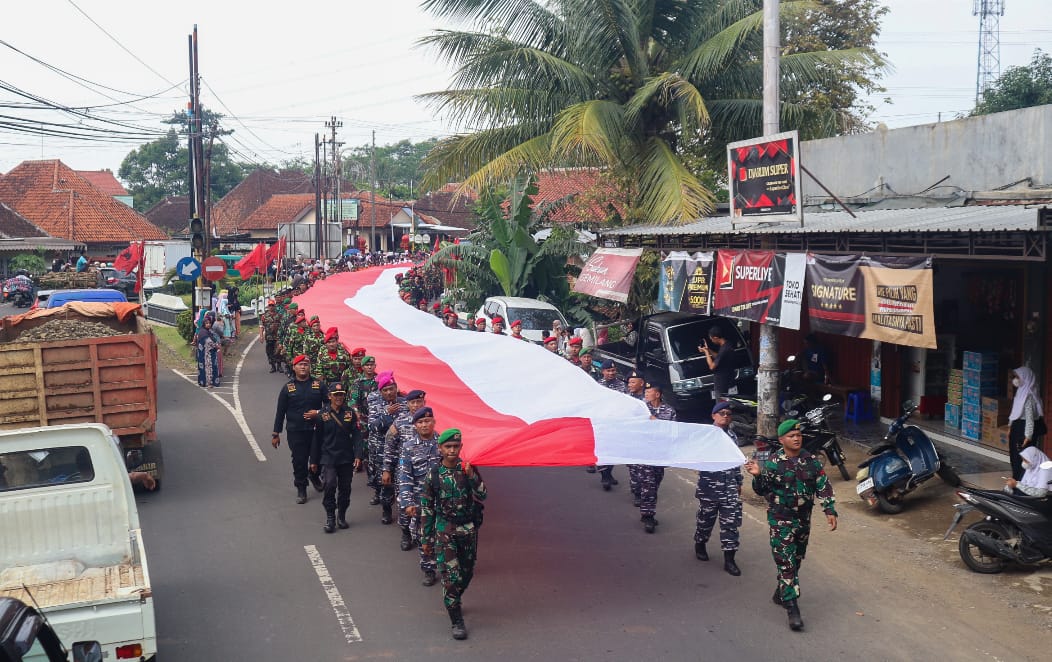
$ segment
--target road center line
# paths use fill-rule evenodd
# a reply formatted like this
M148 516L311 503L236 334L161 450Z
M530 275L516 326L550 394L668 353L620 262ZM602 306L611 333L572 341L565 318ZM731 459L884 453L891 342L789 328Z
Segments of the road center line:
M335 584L320 554L314 545L305 545L304 549L317 575L328 600L332 607L345 638L348 643L362 642L362 638L354 622L343 598Z

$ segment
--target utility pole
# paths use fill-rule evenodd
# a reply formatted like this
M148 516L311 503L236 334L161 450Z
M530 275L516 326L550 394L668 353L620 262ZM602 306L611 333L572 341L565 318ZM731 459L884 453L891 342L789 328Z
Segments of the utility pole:
M765 136L779 133L780 93L780 55L779 0L764 0L763 7L763 124L762 129ZM777 437L779 380L777 327L771 324L762 324L760 329L759 366L757 378L758 397L757 434L770 438Z
M326 123L326 127L331 129L331 134L330 143L332 152L331 185L328 190L333 192L333 218L339 222L342 231L342 216L341 211L342 203L340 199L340 187L339 146L343 144L336 141L336 129L342 127L342 121L338 121L335 116L331 116L331 120ZM324 229L324 233L326 244L326 251L328 247L328 224ZM326 220L330 220L327 215Z
M314 138L315 142L314 186L315 192L315 237L319 247L318 255L320 256L321 230L321 215L322 211L321 204L321 188L322 184L321 177L320 142L319 134L316 133Z
M370 252L375 252L375 247L372 245L376 235L376 206L375 199L376 177L375 154L375 129L372 132L372 144L370 158L370 190L371 212L371 232L369 244L369 248Z

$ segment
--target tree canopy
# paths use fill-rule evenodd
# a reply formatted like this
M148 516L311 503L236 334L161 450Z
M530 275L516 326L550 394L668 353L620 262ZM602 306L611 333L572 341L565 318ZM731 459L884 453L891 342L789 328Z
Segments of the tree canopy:
M1038 49L1034 53L1029 65L1008 67L983 95L981 100L972 112L972 116L994 113L1052 103L1052 57Z
M437 137L415 143L408 140L403 140L393 144L375 147L377 192L389 198L407 200L419 197L420 185L423 174L421 164L424 157L438 142ZM348 150L344 159L344 175L360 189L369 189L369 164L372 147L366 144Z
M186 117L184 113L175 112L163 122L172 126L164 137L147 143L132 151L122 161L118 173L132 195L135 209L145 211L168 196L188 196L188 173L189 151L186 141ZM227 146L217 140L212 144L210 174L212 199L217 201L244 179L245 173L244 166L232 160ZM223 116L205 109L203 120L206 127L219 122ZM233 131L218 129L216 136L227 135Z
M423 95L423 99L468 130L440 141L425 159L425 188L456 180L478 191L528 170L570 165L602 167L622 183L629 197L626 220L660 223L689 221L711 211L715 196L686 157L714 149L740 134L759 135L762 115L762 1L750 0L425 0L424 7L441 17L470 23L469 30L439 30L421 41L457 68L452 89ZM807 126L816 135L850 130L859 92L868 90L884 64L872 46L882 12L873 0L847 0L855 12L836 13L842 2L797 0L782 3L782 19L789 46L781 59L783 127ZM871 22L854 32L843 22L868 10ZM815 36L809 35L818 15L829 23ZM813 93L816 89L829 92L821 98Z

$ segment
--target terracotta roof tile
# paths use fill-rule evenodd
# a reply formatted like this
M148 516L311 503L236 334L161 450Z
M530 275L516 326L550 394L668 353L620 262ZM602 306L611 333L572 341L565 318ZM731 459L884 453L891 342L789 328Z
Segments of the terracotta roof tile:
M73 170L58 160L24 161L0 179L0 199L31 222L52 236L90 244L117 243L144 239L153 240L166 239L166 234L133 209L105 194Z
M291 170L277 171L265 169L257 169L251 173L212 208L212 221L214 229L220 236L230 235L246 229L243 225L246 219L267 202L273 195L315 193L311 176L302 172ZM351 182L342 182L342 191L351 192L355 190Z
M472 230L478 224L473 210L477 201L475 197L469 193L459 197L455 196L456 185L447 185L438 191L422 195L414 204L414 210L419 214L425 214L437 218L442 224ZM451 186L451 190L445 190Z
M376 211L375 226L379 228L389 226L391 220L400 210L412 207L412 203L392 200L380 195L375 195L375 203ZM355 193L341 196L348 199L358 198L359 202L359 215L358 226L360 230L372 227L373 222L371 197L369 191L359 191ZM353 228L355 223L353 220L345 219L343 223L344 228Z
M262 205L246 217L239 225L239 230L272 230L277 231L279 224L295 223L314 209L315 197L313 193L304 193L300 194L283 194L273 195Z
M165 230L170 234L181 234L188 231L190 215L190 206L188 196L168 196L143 213L149 221L158 227Z
M535 209L546 203L551 203L572 196L573 200L551 215L551 219L556 222L566 222L598 224L607 220L611 212L611 207L617 211L621 212L621 205L616 187L603 176L603 171L592 168L567 168L542 171L537 174L538 195L534 196Z
M110 170L102 170L98 171L75 171L82 177L105 194L111 196L126 196L130 195L123 185L118 181Z
M7 238L46 237L49 235L10 207L0 201L0 236Z

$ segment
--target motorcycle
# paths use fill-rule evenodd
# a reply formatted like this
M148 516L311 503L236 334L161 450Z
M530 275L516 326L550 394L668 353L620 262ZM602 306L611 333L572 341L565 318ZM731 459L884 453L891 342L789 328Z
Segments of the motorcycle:
M719 399L731 403L734 414L733 429L740 439L745 439L756 435L758 403L756 396L724 395ZM789 365L782 370L780 380L781 386L779 400L784 409L801 409L809 397L795 391L796 379L800 372L794 365L796 356L789 356L787 360Z
M963 488L956 493L965 502L955 505L956 512L943 540L948 538L958 525L965 514L977 510L985 515L983 519L972 524L961 534L958 547L961 558L970 569L977 573L992 574L1002 572L1009 561L1024 564L1035 564L1052 558L1052 498L1021 496L1000 491ZM1041 464L1042 469L1052 469L1052 461Z
M953 487L959 487L961 481L955 470L944 461L931 440L919 427L906 423L918 407L911 401L906 401L903 405L904 413L890 424L883 443L869 451L870 458L859 464L856 492L872 506L887 514L898 514L904 509L903 498L924 482L936 475Z
M791 418L798 418L800 423L804 449L817 456L824 453L830 464L838 467L843 480L850 480L851 476L846 466L846 458L840 445L836 434L830 427L827 419L830 411L839 408L840 404L833 401L831 394L826 394L822 399L821 404L810 409L800 416L798 411L794 409L787 410L787 416ZM785 406L792 406L794 401L788 401ZM802 400L796 403L801 404Z

